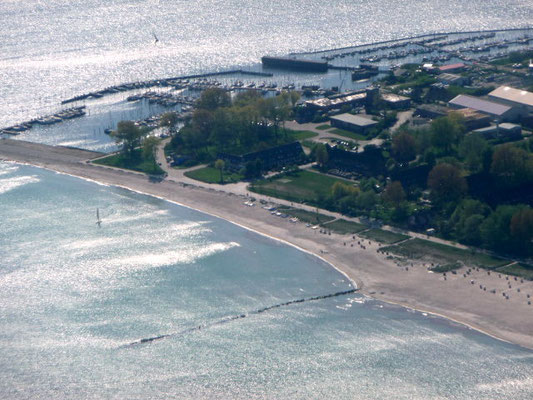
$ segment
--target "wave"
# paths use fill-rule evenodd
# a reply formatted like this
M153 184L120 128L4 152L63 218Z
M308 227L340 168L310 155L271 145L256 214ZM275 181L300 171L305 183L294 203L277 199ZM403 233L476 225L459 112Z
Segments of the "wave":
M0 194L2 194L23 186L33 183L37 183L41 180L36 176L23 176L6 179L0 179Z
M194 246L189 248L155 253L144 253L123 257L117 257L105 261L109 266L125 268L148 267L159 267L167 265L180 264L190 264L198 260L230 249L241 246L235 242L228 243L212 243L200 247Z

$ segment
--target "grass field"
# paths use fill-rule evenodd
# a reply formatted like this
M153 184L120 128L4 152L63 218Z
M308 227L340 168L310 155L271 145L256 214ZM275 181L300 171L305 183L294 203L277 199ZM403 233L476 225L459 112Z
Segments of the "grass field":
M319 125L314 129L322 130L326 130L331 128L331 125L327 124L321 124L323 125Z
M211 167L205 167L190 171L185 173L185 176L200 181L207 183L221 183L220 178L220 172L218 169ZM235 173L223 172L223 183L232 183L237 182L243 179L242 175Z
M517 263L497 269L497 271L507 274L521 277L529 280L533 280L533 266L521 263Z
M122 153L115 154L92 161L93 163L103 165L132 170L145 173L151 175L161 175L165 173L157 164L153 158L144 160L141 149L136 149L131 159L125 158Z
M327 223L322 226L333 231L340 234L354 234L366 229L367 229L367 226L359 223L348 221L343 219L339 219L332 222Z
M279 207L278 210L283 213L290 215L290 216L298 218L300 221L313 224L323 224L336 218L319 213L288 207Z
M307 139L318 136L318 133L310 131L302 130L304 131L292 130L287 129L288 134L295 140L301 141Z
M300 170L300 171L282 176L282 177L264 180L254 183L250 188L252 191L269 196L281 198L292 201L299 202L306 202L313 203L316 201L317 195L328 196L334 183L339 182L346 183L348 181L321 174L307 171Z
M345 130L337 128L335 128L330 130L329 129L328 133L332 133L345 137L355 140L368 140L368 138L363 135Z
M443 265L439 265L430 269L432 271L436 273L443 273L448 272L461 268L461 263L459 263L455 262L457 263L452 263Z
M481 253L476 253L469 250L465 250L442 244L416 238L400 244L382 248L382 250L414 259L424 259L442 264L461 262L467 266L473 265L489 269L494 269L502 266L508 263L508 261Z
M375 228L373 228L359 234L360 236L368 239L377 241L381 243L390 244L396 243L409 238L409 236L401 234L383 230Z

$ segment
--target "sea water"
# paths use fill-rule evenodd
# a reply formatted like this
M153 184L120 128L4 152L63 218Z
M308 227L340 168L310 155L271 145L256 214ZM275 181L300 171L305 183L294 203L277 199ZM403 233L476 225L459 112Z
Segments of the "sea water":
M122 83L241 67L257 63L264 54L276 55L354 45L437 32L528 27L533 19L533 3L529 0L433 0L429 1L381 0L247 0L199 0L195 1L173 0L2 0L0 4L0 128L57 111L61 100ZM103 141L105 136L92 128L85 133Z
M331 267L312 256L217 219L157 199L26 166L0 162L0 398L29 399L266 398L529 399L533 391L533 353L443 320L372 300L356 294L294 304L255 314L261 308L350 289L350 283ZM533 21L533 4L526 0L345 1L264 1L76 0L18 1L0 1L0 128L55 111L61 99L126 82L217 70L256 63L262 55L317 50L442 31L523 27ZM88 118L83 122L68 122L54 138L45 127L26 139L107 151L114 145ZM100 121L139 112L118 101L112 110L102 108ZM161 335L163 339L131 345ZM102 221L100 229L96 223L96 209Z
M474 399L497 398L530 399L533 392L533 353L439 318L382 303L356 293L277 307L258 313L261 309L296 300L331 294L352 289L351 283L328 264L308 254L232 224L168 202L119 188L109 187L33 167L0 162L0 397L8 399L76 399L257 398ZM96 209L102 224L97 225ZM151 342L142 340L164 336Z

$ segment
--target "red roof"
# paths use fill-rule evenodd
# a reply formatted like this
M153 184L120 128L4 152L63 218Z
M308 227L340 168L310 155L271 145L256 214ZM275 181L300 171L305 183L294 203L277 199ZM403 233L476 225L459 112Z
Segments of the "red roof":
M462 63L457 63L455 64L446 65L439 67L440 72L441 71L445 71L457 69L464 68L466 64Z

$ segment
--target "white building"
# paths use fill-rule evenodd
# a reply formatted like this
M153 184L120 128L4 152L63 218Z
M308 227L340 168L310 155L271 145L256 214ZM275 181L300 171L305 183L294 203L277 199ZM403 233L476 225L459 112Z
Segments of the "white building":
M519 111L521 115L526 115L529 113L533 113L533 93L525 90L516 89L511 87L501 86L489 93L489 98L498 102L512 107Z

